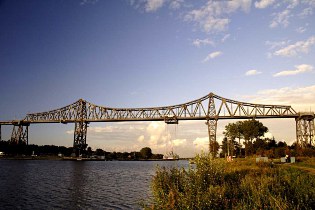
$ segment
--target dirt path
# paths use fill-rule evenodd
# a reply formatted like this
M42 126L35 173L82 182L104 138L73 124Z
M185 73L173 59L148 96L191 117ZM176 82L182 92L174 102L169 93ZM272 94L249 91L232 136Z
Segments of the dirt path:
M296 168L307 172L313 175L315 175L315 168L311 168L306 166L301 166L294 164L285 164L285 166L290 167Z

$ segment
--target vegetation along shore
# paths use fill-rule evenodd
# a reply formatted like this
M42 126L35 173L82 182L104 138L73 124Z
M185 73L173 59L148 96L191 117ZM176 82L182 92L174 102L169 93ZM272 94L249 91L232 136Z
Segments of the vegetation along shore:
M228 162L224 159L213 159L210 155L202 154L195 157L195 165L188 169L180 168L158 168L152 182L152 198L142 204L145 209L315 209L315 175L298 167L300 163L294 164L274 164L273 162L263 163L256 163L254 158L244 158L238 159ZM315 159L305 158L301 166L315 169Z

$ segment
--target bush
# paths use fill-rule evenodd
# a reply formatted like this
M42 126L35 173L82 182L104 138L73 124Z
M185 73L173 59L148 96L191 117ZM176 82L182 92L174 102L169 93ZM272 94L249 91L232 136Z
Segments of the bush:
M315 207L315 180L313 176L289 167L276 166L264 163L257 164L252 160L245 160L232 162L228 163L221 159L213 159L207 155L199 155L195 158L196 164L195 168L184 169L174 168L169 169L163 168L158 168L152 182L152 191L153 195L151 199L144 207L148 209L311 209Z

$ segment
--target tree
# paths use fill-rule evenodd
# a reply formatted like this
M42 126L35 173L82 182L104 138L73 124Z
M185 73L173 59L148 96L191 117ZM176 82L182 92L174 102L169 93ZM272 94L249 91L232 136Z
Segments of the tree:
M222 142L222 145L221 150L222 148L222 153L225 157L226 155L230 156L234 156L232 155L236 154L236 149L238 145L238 143L234 140L230 140L226 137L225 136Z
M235 123L229 123L225 128L225 130L223 134L229 139L234 142L235 138L239 138L239 143L240 145L240 140L241 138L245 140L244 144L245 146L245 156L247 156L254 153L253 140L253 139L257 139L263 136L267 131L268 133L268 128L266 127L260 122L256 120L248 120L246 121L239 121Z
M102 149L98 148L97 150L96 148L95 155L100 156L104 156L105 155L105 151Z
M210 141L209 146L210 153L211 153L213 158L217 157L218 151L220 147L219 143L216 141Z
M264 126L261 122L254 120L246 120L248 121L243 121L243 123L241 125L241 132L243 137L245 141L245 156L253 154L253 139L257 139L261 137L267 132L268 132L268 128Z
M236 138L238 138L238 147L241 147L240 140L242 136L242 129L241 131L242 125L242 121L239 121L235 123L229 123L229 124L225 126L225 131L223 133L225 137L234 143ZM240 156L241 154L241 148L238 148L239 154Z
M263 139L257 138L255 142L253 143L253 147L255 151L256 154L260 155L264 155L264 151L268 149L268 145L265 139Z
M87 155L90 157L91 156L93 152L91 147L88 147L87 150Z
M140 155L141 153L142 158L147 159L151 158L152 154L152 152L151 148L147 147L142 148L140 151Z

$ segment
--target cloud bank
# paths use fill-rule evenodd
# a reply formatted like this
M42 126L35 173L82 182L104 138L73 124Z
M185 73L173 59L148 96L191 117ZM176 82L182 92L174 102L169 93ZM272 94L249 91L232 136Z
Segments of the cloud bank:
M295 43L282 48L274 52L273 54L277 56L289 57L293 57L298 55L301 53L307 54L315 43L315 36L312 36L307 39L308 40L303 41L299 41Z
M279 72L273 75L273 77L286 76L290 76L304 73L313 71L313 66L306 64L302 64L300 65L296 65L295 68L297 69L291 70L287 70Z

